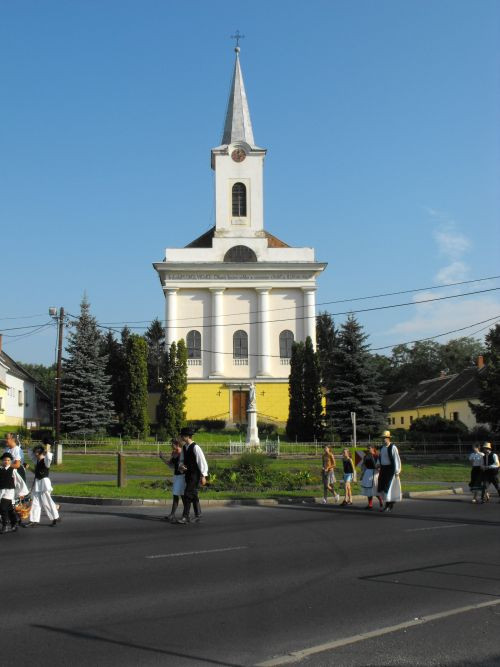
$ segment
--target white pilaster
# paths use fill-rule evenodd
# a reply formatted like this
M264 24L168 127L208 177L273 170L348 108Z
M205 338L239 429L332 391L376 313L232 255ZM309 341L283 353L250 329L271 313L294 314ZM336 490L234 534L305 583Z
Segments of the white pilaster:
M316 324L315 301L315 296L316 288L304 287L303 290L303 295L304 301L303 305L304 327L304 340L308 336L311 338L314 348L316 347Z
M212 347L212 355L211 376L224 376L223 334L223 294L226 288L209 288L212 295L212 325L211 329Z
M177 322L177 296L178 288L167 288L165 291L165 301L166 311L165 315L166 325L166 341L167 349L169 348L172 342L176 341L178 337Z
M269 300L270 288L256 288L258 296L258 314L257 312L258 321L258 375L263 376L271 376L270 355L270 339L269 316Z

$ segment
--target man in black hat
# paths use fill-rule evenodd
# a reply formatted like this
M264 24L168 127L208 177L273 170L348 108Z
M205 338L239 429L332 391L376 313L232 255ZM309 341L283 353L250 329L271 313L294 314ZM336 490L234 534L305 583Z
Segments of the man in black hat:
M488 491L490 484L492 484L500 497L499 474L500 465L498 455L492 451L492 447L490 442L485 442L483 445L484 458L483 465L483 485L481 502L483 503L490 499Z
M202 449L192 439L194 432L193 428L187 427L181 428L180 437L183 442L183 461L185 469L185 479L184 506L183 515L178 523L186 525L190 521L189 516L191 505L193 505L195 516L195 522L201 521L201 509L198 494L198 489L200 485L204 486L206 482L206 477L208 473L208 466Z
M6 452L1 456L0 477L0 512L2 525L0 531L0 535L7 532L7 525L10 521L12 532L16 531L18 521L16 513L14 509L14 501L16 495L22 498L28 494L28 490L23 480L16 470L12 465L13 460L11 452Z

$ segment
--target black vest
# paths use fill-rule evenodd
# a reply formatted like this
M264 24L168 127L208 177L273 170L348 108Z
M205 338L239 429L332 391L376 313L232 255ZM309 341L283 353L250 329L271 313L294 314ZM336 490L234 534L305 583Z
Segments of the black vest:
M365 456L363 460L363 465L364 465L366 469L373 470L376 468L376 463L375 458L370 454Z
M395 444L391 443L387 446L387 452L389 457L390 463L391 468L394 474L395 468L395 461L393 451L394 445Z
M35 479L39 480L50 477L49 476L49 468L46 466L44 458L37 461L37 462L34 473L35 475Z
M7 469L0 467L0 489L15 489L14 478L14 470L11 466Z
M183 445L184 459L184 464L187 469L186 474L187 476L200 475L200 471L197 463L194 449L196 444L194 442L189 445Z
M495 460L494 456L495 452L489 451L485 454L484 461L484 465L487 466L494 464ZM491 468L493 469L489 469L490 474L492 473L496 474L500 470L497 468Z

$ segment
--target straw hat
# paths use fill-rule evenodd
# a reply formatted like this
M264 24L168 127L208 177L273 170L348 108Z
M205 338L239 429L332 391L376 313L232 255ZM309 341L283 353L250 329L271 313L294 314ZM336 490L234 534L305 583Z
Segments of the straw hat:
M391 432L389 430L385 430L382 435L383 438L390 438L391 436Z
M492 447L490 442L486 442L483 444L483 448L490 449L491 451Z

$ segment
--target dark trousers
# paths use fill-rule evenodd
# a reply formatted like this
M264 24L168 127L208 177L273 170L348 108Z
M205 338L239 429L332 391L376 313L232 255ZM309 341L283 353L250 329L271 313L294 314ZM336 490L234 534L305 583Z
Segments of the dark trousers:
M26 484L26 473L25 469L23 465L19 465L21 466L17 469L17 472L21 477Z
M17 516L11 499L2 498L0 501L0 514L2 523L5 527L10 519L11 526L15 526L17 523Z
M189 517L191 505L193 505L194 512L197 517L201 515L201 510L198 492L200 478L198 474L190 475L186 472L186 484L183 501L184 503L184 507L183 516Z
M482 498L484 501L485 495L491 483L494 486L499 496L500 496L499 480L498 475L498 470L484 470L483 473L483 481Z

